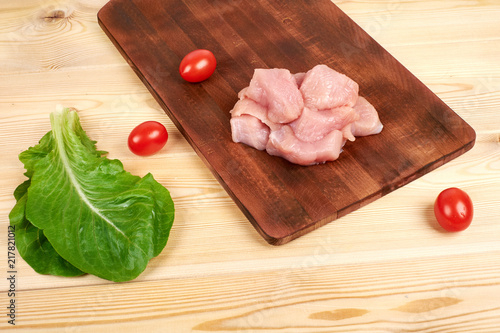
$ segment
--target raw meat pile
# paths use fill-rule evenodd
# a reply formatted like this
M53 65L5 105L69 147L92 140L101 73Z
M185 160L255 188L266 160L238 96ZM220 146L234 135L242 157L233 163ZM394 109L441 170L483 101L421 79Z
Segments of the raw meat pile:
M365 98L358 96L358 84L346 76L324 65L317 65L306 73L291 74L288 69L256 69L249 85L238 94L239 100L231 111L231 128L233 141L243 143L260 150L265 150L271 155L279 156L299 165L311 165L336 160L341 152L346 140L354 141L356 136L365 136L380 133L383 127L376 110Z

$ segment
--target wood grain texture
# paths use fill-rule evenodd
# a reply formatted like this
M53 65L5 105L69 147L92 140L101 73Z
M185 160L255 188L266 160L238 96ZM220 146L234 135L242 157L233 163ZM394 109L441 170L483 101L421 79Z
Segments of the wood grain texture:
M275 0L248 1L135 1L111 0L98 14L100 25L192 146L261 235L271 244L283 244L349 213L418 178L471 149L475 142L475 132L429 89L329 0L288 2ZM356 139L356 143L348 143L337 161L309 167L299 166L231 141L229 113L237 99L237 93L248 84L255 68L287 68L293 73L308 71L317 64L325 64L349 76L360 84L360 91L378 110L385 129L380 135ZM183 55L196 48L212 49L218 60L218 70L208 81L194 85L183 81L178 73L178 67Z
M140 176L150 172L170 190L176 206L176 218L166 250L151 262L139 278L129 283L116 284L93 277L61 278L36 274L20 257L17 261L17 326L8 325L3 311L0 330L22 332L243 332L350 332L497 333L500 326L500 198L497 194L500 183L500 48L499 24L500 5L493 1L430 0L420 1L333 1L477 131L477 140L472 150L382 198L283 246L271 246L261 238L103 32L97 22L97 12L106 4L107 0L18 0L0 2L0 180L0 273L4 282L0 283L0 305L5 308L8 303L6 274L8 213L15 203L12 192L25 178L17 154L37 142L49 129L49 115L58 103L77 108L86 131L111 158L119 158L127 170ZM433 218L432 202L441 190L451 186L462 187L472 197L475 207L475 220L466 232L455 234L442 233ZM126 139L131 129L147 119L161 121L170 132L169 143L159 154L145 159L128 152ZM64 18L54 18L53 11L68 13Z

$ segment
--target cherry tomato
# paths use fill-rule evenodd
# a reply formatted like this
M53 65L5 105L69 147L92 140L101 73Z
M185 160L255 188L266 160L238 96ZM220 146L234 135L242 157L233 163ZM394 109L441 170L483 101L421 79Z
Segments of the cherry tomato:
M473 216L473 205L471 200L467 193L460 189L456 188L448 188L440 193L437 198L434 205L434 211L437 221L445 230L454 232L465 230L471 224Z
M154 121L146 121L135 127L131 132L128 138L128 145L131 152L140 156L147 156L155 154L164 147L168 139L168 133L165 127L161 123Z
M215 57L211 51L203 49L197 49L187 54L182 60L180 64L179 69L180 74L183 79L189 82L199 82L203 81L207 79L212 75L215 70L216 66L216 61Z

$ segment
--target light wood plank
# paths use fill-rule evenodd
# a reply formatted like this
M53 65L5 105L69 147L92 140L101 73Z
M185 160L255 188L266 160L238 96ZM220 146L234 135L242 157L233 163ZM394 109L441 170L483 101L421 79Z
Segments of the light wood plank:
M140 283L113 284L98 286L37 290L26 292L22 299L24 312L23 323L25 328L49 329L63 333L67 328L62 323L71 323L74 331L106 332L111 326L116 330L164 331L173 327L179 332L204 331L228 332L241 331L326 332L366 331L379 332L410 331L429 332L448 330L456 332L493 332L500 310L496 296L500 291L500 279L495 268L500 256L485 257L481 255L453 256L444 262L440 257L423 260L352 264L317 268L314 263L319 257L305 256L288 268L260 274L240 274L210 277L202 274L188 279ZM41 306L47 309L42 317L38 314ZM482 276L476 276L479 269Z

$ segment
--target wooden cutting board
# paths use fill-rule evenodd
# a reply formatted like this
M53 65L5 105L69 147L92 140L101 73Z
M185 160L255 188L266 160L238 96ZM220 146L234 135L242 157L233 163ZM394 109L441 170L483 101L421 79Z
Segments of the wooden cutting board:
M97 13L100 25L175 124L257 230L271 244L283 244L353 211L412 181L471 149L475 142L475 131L335 5L328 0L303 1L271 0L112 0ZM385 129L379 135L360 138L348 143L337 161L315 166L302 167L241 144L232 143L229 112L237 100L237 93L249 83L255 68L287 68L293 73L306 71L317 64L325 64L349 76L360 84L360 91L378 110ZM178 66L184 55L197 48L210 49L215 55L219 65L209 80L196 84L185 82L178 73Z

